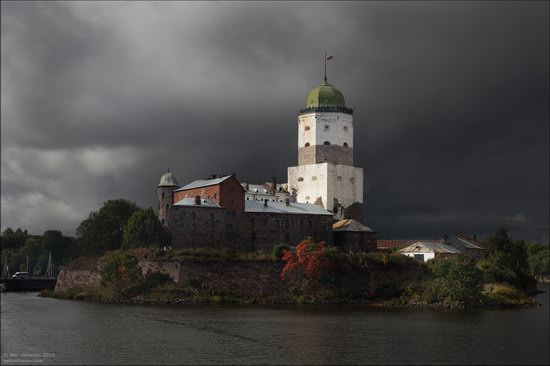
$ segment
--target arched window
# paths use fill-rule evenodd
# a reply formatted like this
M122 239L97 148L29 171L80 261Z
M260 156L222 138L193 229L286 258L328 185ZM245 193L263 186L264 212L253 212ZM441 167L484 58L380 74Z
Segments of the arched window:
M330 142L329 141L325 141L323 144L323 145L328 146L330 146Z
M298 180L300 182L304 181L304 178L303 177L299 177Z
M343 145L344 147L348 147L348 143L344 142Z
M348 127L346 126L344 126L343 129L344 131L348 131Z
M162 192L161 195L162 198L165 198L165 192Z
M310 143L305 143L305 147L309 147L310 145Z
M311 180L314 181L318 180L317 179L317 177L316 176L312 176Z
M305 129L303 130L308 131L310 130L310 127L309 126L305 126Z

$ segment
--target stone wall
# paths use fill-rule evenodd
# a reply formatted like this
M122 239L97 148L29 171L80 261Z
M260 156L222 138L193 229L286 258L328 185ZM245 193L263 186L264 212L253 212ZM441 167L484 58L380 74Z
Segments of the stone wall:
M173 206L170 228L172 246L180 248L207 247L223 247L238 250L253 251L258 250L271 251L274 245L280 243L296 245L310 235L317 241L323 240L330 244L332 243L332 215L319 215L240 212L219 208L192 206Z
M189 258L185 259L161 261L141 260L139 264L145 276L149 272L160 272L169 274L175 282L184 284L189 282L200 283L207 287L243 297L254 297L275 296L288 294L288 284L279 277L284 263L280 261L234 260ZM381 286L392 285L400 286L409 283L417 283L427 276L425 267L418 266L398 267L390 265L371 268L352 267L347 269L343 275L344 279L338 290L344 295L368 293L375 294ZM56 292L78 287L95 287L100 286L99 264L95 270L86 269L82 270L69 266L61 271L55 288Z

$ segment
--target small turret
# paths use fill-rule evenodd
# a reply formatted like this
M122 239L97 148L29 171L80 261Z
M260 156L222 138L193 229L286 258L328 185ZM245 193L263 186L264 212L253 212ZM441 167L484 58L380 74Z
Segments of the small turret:
M173 198L173 192L179 187L176 179L174 175L168 169L167 173L163 174L161 178L157 189L158 203L158 215L159 219L165 227L168 227L170 223L170 213L172 204L174 203Z

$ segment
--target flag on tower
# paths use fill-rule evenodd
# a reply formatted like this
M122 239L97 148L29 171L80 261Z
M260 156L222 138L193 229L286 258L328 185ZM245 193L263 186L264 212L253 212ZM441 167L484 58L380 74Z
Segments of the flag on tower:
M327 55L326 58L326 60L331 60L333 57L333 55Z

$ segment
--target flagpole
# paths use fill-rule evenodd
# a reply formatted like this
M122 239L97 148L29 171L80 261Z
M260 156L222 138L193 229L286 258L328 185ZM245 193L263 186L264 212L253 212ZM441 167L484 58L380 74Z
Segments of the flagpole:
M326 64L327 66L327 51L325 51L324 64L324 82L327 83Z

